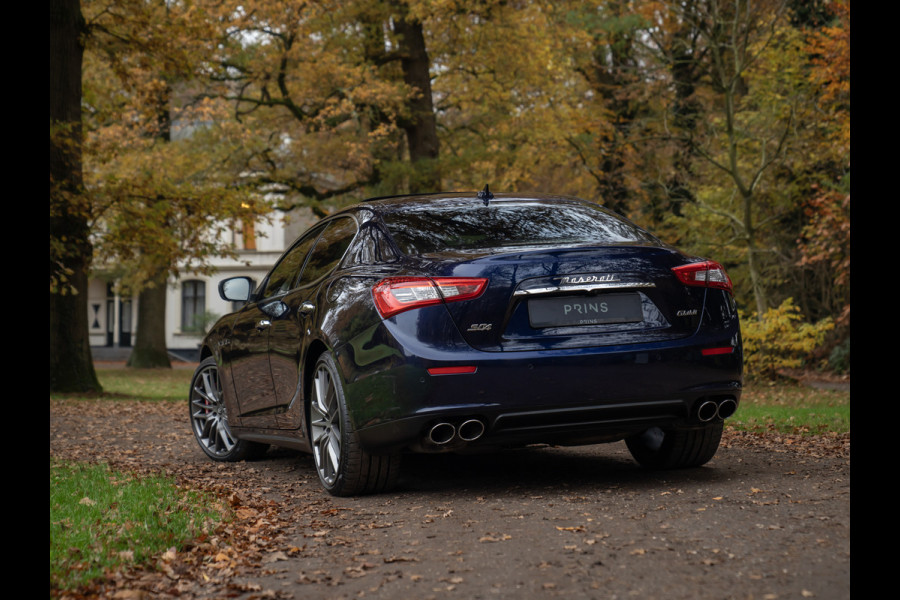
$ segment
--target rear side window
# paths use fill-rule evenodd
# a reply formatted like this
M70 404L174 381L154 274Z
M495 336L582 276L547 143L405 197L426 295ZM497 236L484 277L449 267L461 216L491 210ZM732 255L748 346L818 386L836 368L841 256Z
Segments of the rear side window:
M300 285L306 285L316 281L325 276L336 267L343 257L357 231L356 222L351 218L340 218L331 222L316 244L307 261L301 276Z
M261 297L267 298L284 293L296 287L298 278L308 253L325 226L324 224L312 229L297 242L281 259L271 273Z
M480 201L448 205L416 206L386 213L382 217L392 236L402 251L407 254L419 254L449 250L471 250L519 246L642 243L658 243L655 238L625 219L598 205L587 203L560 202L556 203L494 202L485 207Z

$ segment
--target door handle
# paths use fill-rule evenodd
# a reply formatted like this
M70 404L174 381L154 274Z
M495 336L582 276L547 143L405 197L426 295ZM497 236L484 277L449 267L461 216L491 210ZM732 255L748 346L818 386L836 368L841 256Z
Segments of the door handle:
M256 329L260 331L261 331L271 326L271 322L267 319L263 319L257 322Z

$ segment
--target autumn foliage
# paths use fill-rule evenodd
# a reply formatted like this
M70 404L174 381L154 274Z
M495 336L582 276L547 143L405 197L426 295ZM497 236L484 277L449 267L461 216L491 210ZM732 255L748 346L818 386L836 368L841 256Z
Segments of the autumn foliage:
M830 317L814 323L808 323L797 306L793 302L793 298L787 298L779 307L769 309L762 315L742 315L742 336L744 347L744 360L745 372L749 377L769 379L777 376L780 370L798 368L809 365L809 360L813 352L823 341L827 333L835 326Z

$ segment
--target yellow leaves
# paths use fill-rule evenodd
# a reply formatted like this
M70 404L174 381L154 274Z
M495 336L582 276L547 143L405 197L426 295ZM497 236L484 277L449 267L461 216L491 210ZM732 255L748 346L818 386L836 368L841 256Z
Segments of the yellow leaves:
M752 376L773 377L779 369L799 367L813 350L823 342L826 333L835 327L832 318L827 318L813 324L805 322L799 308L794 305L792 298L788 298L777 308L768 309L761 318L755 313L750 317L742 315L742 336L744 347L744 363L747 374Z

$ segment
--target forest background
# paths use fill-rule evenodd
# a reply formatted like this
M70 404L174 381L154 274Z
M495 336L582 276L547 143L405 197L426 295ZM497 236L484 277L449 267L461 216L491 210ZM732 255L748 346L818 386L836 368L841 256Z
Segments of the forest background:
M116 265L117 278L152 313L169 277L208 268L209 257L232 251L217 244L216 235L303 205L322 215L370 196L448 190L546 192L590 198L622 214L679 248L723 263L732 277L742 318L748 374L771 378L782 368L804 365L843 371L849 370L850 302L850 0L610 0L601 2L508 0L50 0L50 223L51 391L99 391L88 348L86 286L91 264ZM154 330L141 310L136 346L160 344L140 332Z

